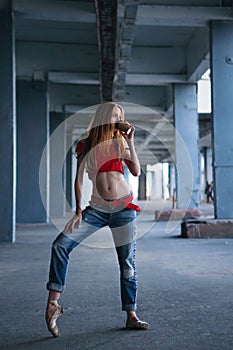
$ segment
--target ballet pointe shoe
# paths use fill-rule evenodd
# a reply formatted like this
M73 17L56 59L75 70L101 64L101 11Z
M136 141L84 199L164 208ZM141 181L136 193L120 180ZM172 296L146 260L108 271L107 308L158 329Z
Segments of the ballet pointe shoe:
M60 333L56 323L58 317L64 313L64 309L57 303L57 300L48 300L45 317L46 318L46 322L48 329L54 337L59 337L60 335Z

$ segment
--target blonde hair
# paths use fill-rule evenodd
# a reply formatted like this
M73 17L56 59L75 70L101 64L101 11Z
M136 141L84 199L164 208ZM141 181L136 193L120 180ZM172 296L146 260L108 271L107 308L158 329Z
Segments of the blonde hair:
M124 120L124 109L118 104L114 102L106 102L98 106L94 115L91 121L87 130L83 151L83 155L86 156L87 169L88 173L97 170L97 156L104 153L104 158L109 157L109 160L113 158L110 152L110 146L113 139L116 152L114 158L116 158L116 153L119 159L123 153L125 149L125 141L122 135L115 127L114 123L112 122L112 118L114 114L114 110L116 107L120 109L121 113L121 120Z

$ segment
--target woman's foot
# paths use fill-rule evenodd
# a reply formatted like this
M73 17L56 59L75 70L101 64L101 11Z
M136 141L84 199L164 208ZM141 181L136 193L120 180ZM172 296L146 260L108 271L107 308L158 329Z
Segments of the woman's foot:
M129 329L141 330L145 330L149 328L149 324L146 322L139 320L135 313L128 313L126 324L126 328Z
M46 322L48 329L54 337L59 337L60 335L56 322L59 316L64 313L64 309L57 303L57 300L48 300L48 304L47 305L45 319L46 317Z

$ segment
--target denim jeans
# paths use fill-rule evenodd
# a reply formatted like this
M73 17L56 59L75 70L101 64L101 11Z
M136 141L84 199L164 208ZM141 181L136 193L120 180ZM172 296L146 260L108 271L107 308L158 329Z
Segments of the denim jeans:
M120 278L121 292L122 310L128 311L132 311L136 310L136 302L137 286L135 261L136 239L136 211L126 208L122 210L111 213L107 212L103 212L88 205L83 211L82 216L82 222L79 228L74 231L76 232L66 234L60 233L54 241L52 246L49 281L47 284L47 289L63 293L65 283L66 275L69 259L69 255L74 248L78 246L81 242L102 227L108 226L111 230L120 268Z

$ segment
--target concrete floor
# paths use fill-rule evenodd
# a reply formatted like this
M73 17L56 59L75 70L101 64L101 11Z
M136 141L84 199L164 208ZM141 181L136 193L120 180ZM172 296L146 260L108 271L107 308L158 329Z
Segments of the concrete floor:
M108 233L104 231L90 241L76 249L72 254L65 293L61 298L61 303L65 308L65 312L58 322L62 337L54 339L49 335L44 320L44 312L47 296L45 285L47 280L50 252L50 244L59 231L52 225L19 226L17 230L17 242L13 244L0 244L0 274L1 278L0 291L0 308L1 312L0 325L0 349L24 350L29 349L76 349L107 349L200 350L233 350L233 239L179 239L180 225L173 223L168 230L166 222L155 223L154 218L154 208L158 203L150 202L138 218L139 238L137 244L138 294L138 316L150 323L150 329L146 331L128 331L124 329L125 315L121 310L119 290L119 273L114 250L110 248L102 248ZM202 205L203 215L212 215L212 205Z

